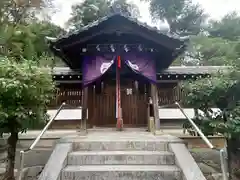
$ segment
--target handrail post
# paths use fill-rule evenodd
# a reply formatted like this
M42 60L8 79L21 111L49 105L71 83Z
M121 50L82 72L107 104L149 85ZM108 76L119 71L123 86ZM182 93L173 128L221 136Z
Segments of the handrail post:
M225 162L226 162L225 156L225 152L224 149L222 149L220 150L220 154L221 168L222 172L223 180L228 180L228 177L227 170Z
M176 105L179 109L183 115L184 115L194 128L200 136L208 146L208 147L212 149L216 149L213 145L204 134L200 129L194 122L185 112L178 102L175 102L174 105ZM220 152L221 169L222 170L223 180L228 180L228 176L226 164L225 154L225 150L223 149L221 149ZM172 105L174 104L171 104L171 105L167 105L161 106L158 108L168 107Z
M23 176L22 178L23 175L23 172L22 172L24 168L24 159L25 153L24 155L24 150L20 151L20 166L18 174L18 180L22 180Z
M65 102L61 104L61 105L54 116L52 117L43 129L37 137L33 142L29 148L25 150L20 151L20 166L18 171L18 175L17 179L20 180L22 180L24 165L25 152L26 153L30 151L34 148L41 138L52 123L58 115L62 109L63 107L64 105L65 107Z

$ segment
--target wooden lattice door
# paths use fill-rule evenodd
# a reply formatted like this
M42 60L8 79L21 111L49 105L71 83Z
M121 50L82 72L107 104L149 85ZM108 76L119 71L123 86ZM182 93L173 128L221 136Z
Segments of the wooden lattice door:
M138 127L147 126L147 96L145 90L145 85L140 82L129 80L125 81L125 82L121 84L121 94L122 114L124 126L125 127Z
M115 109L116 105L116 91L115 84L110 82L105 81L97 84L93 86L93 91L91 97L88 98L92 99L91 101L91 115L92 113L91 118L90 123L91 121L91 126L102 127L111 127L116 125L116 113Z

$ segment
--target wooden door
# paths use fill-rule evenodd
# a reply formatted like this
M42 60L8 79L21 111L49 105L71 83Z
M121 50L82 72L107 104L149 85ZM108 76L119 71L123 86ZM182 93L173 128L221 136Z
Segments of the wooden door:
M116 116L115 112L116 102L116 89L114 84L110 82L101 82L101 83L94 85L92 89L91 97L89 97L91 105L90 106L91 110L89 120L90 118L90 123L92 127L96 126L97 127L109 127L116 126Z
M140 82L129 80L126 82L125 80L125 83L121 84L121 93L122 113L124 127L142 127L147 126L147 96L145 90L139 88L144 88L144 84L140 84L142 83Z

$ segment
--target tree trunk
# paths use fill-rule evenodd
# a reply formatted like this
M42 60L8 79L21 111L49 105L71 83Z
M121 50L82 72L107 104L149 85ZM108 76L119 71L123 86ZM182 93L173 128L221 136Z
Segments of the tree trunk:
M239 138L230 138L232 139L228 139L227 142L228 159L229 175L229 180L235 179L234 178L235 176L239 178L240 174L239 175L240 163L240 158L239 145L240 141Z
M8 139L7 157L6 167L6 171L4 175L4 180L13 180L15 179L14 175L15 159L16 146L18 139L18 133L16 132L12 132L10 135L10 137Z

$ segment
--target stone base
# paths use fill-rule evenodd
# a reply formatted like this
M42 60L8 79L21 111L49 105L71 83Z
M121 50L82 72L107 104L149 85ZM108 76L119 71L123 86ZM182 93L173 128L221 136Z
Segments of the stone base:
M181 139L170 135L155 136L151 133L143 132L138 132L100 131L94 131L84 135L81 134L81 133L63 138L59 142L56 146L52 154L39 179L43 180L51 178L51 180L184 180L192 180L200 177L201 180L205 180L201 175L198 167L192 158L189 152ZM191 172L192 168L197 174L192 176Z
M151 132L155 132L155 124L154 119L155 118L151 117L149 119L149 131Z

